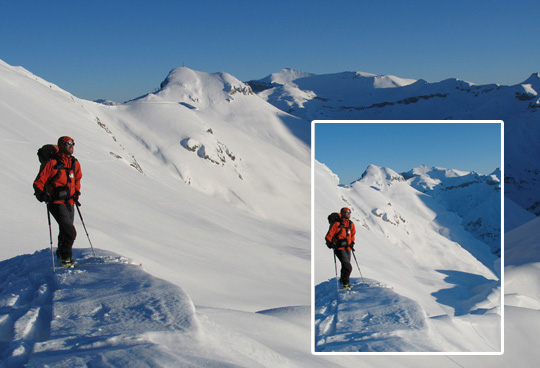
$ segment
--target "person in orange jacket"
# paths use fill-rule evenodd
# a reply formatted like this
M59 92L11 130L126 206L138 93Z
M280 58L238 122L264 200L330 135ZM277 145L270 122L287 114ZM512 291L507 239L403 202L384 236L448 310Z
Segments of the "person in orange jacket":
M340 210L340 220L334 222L328 231L325 237L326 243L328 247L334 249L334 253L341 263L341 275L340 282L343 288L348 289L350 288L350 280L349 278L352 271L351 258L351 250L354 250L355 238L356 233L354 224L350 219L351 210L345 207Z
M58 153L52 156L41 168L33 184L36 198L41 202L46 202L48 209L55 219L59 227L57 256L65 266L73 263L72 247L77 234L74 224L74 204L79 204L78 201L81 186L80 182L82 175L80 164L73 156L75 141L66 135L58 139Z

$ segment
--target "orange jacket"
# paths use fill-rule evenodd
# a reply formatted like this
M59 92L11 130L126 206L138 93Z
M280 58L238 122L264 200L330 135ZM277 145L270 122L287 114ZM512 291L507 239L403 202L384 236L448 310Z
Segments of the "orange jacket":
M355 235L356 233L354 223L351 221L343 218L341 221L336 221L331 227L328 231L325 239L330 243L339 245L339 240L346 239L347 241L347 247L339 247L336 249L346 249L350 250L350 246L355 240Z
M82 175L81 168L79 162L75 159L72 160L72 157L61 153L59 157L60 162L68 169L74 164L73 170L57 169L55 168L57 164L57 159L51 159L45 164L38 174L33 185L36 192L39 191L51 194L54 188L68 185L72 197L76 192L80 192L81 187L80 182ZM66 202L61 200L59 201L54 201L53 203L62 204ZM73 205L75 203L73 199L69 199L69 204Z

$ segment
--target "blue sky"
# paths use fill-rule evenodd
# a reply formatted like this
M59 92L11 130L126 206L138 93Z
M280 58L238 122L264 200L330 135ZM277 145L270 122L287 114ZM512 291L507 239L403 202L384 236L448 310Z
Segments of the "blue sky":
M155 90L171 69L184 65L193 69L208 72L227 72L244 81L261 78L287 67L318 74L354 71L393 75L436 82L448 78L457 78L480 84L494 83L515 84L522 82L532 73L540 71L540 48L535 45L533 32L537 27L537 0L475 0L434 1L430 0L401 0L297 1L293 0L253 1L230 0L188 1L159 0L147 1L130 0L57 1L0 0L0 58L9 64L23 67L83 99L106 98L121 102Z
M439 122L429 123L380 123L348 123L315 123L315 159L327 165L340 179L340 184L349 184L360 177L369 164L390 168L399 173L405 172L424 164L426 165L466 171L475 171L482 174L489 174L497 168L501 168L501 123L443 123Z

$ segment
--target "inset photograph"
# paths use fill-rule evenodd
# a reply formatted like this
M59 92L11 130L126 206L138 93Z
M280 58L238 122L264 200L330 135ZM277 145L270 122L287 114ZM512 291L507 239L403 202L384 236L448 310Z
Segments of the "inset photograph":
M501 269L504 257L502 234L503 185L501 172L503 160L503 121L313 121L312 126L312 289L312 350L314 354L503 354Z

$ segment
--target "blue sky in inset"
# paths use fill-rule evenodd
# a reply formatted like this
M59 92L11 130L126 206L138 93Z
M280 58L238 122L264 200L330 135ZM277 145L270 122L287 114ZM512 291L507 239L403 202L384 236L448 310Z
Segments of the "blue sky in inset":
M154 91L172 68L184 65L192 69L207 72L227 72L243 81L259 79L287 67L317 74L358 71L437 82L449 78L457 78L480 84L518 84L540 69L540 48L533 42L537 21L537 0L474 0L435 1L431 0L350 0L324 1L318 0L228 1L116 0L46 1L19 0L0 2L0 58L11 65L21 66L81 98L93 100L103 98L120 102Z
M341 184L349 184L360 177L369 164L389 168L399 173L405 172L421 165L425 165L465 171L475 171L481 174L489 174L497 168L501 168L501 123L488 123L424 122L418 123L410 122L396 123L334 122L332 123L315 123L314 155L316 160L323 163L339 176Z

